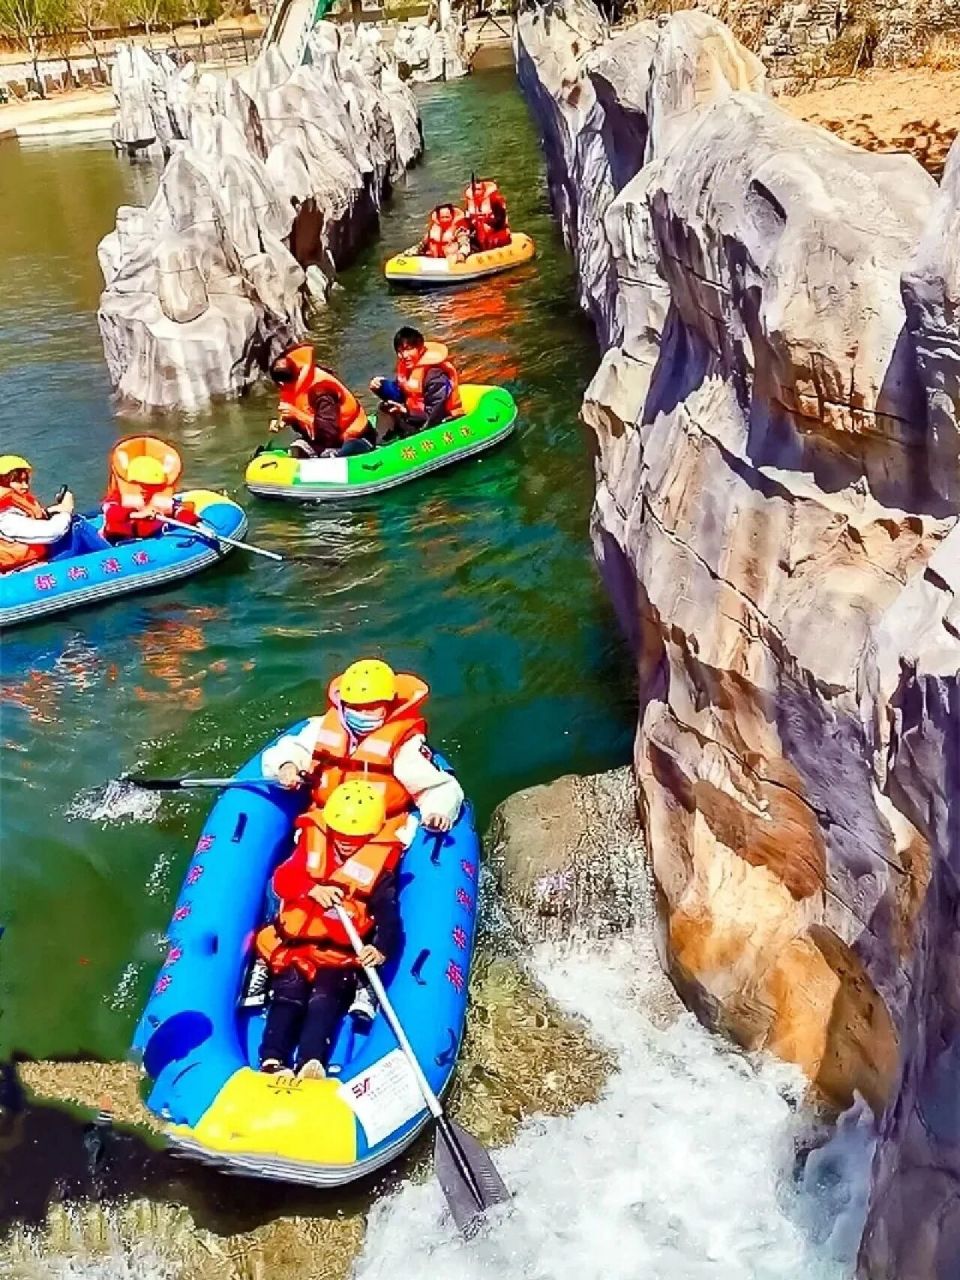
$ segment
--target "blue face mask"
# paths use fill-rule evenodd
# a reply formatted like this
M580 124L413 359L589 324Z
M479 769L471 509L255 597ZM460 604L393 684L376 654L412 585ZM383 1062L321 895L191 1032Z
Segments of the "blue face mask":
M386 719L386 710L366 711L351 707L343 707L343 719L347 729L356 737L362 737L382 727Z

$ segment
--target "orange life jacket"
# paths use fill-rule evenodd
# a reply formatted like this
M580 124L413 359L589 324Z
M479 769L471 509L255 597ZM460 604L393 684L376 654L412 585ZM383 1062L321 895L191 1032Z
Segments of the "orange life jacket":
M347 911L360 938L367 938L374 932L375 922L368 909L368 902L383 875L396 868L405 849L399 833L409 820L405 814L389 819L379 833L341 862L334 848L330 833L319 809L311 809L297 820L297 840L306 842L308 870L318 883L337 885L344 890L343 908ZM275 971L290 966L300 969L311 981L319 968L356 966L357 960L353 948L334 908L325 909L308 895L295 900L282 902L274 921L260 930L255 941L256 951Z
M494 197L498 198L496 203L505 211L505 203L496 182L488 179L481 179L466 186L464 193L466 216L471 219L490 217L494 210Z
M458 238L461 233L468 229L466 217L463 210L456 206L453 211L453 218L446 224L442 223L436 211L431 212L427 235L427 251L429 256L443 257L448 248L457 247Z
M459 416L463 412L459 389L459 376L454 366L450 361L448 349L443 343L428 341L416 365L408 372L403 364L398 360L396 371L396 379L403 391L406 409L414 413L424 413L423 389L426 376L431 369L440 368L450 378L451 386L445 408L447 417Z
M343 440L359 436L367 425L367 417L360 403L350 390L330 372L316 364L314 350L310 344L304 343L284 353L286 358L299 369L295 382L281 386L279 397L279 414L282 419L295 422L304 429L312 441L314 436L314 412L310 400L311 392L330 392L336 396L339 407L338 429Z
M174 507L175 486L182 472L182 462L178 453L173 447L154 437L140 436L124 439L114 447L111 457L107 491L104 498L104 505L117 502L126 510L138 510L147 505L158 513L171 514ZM160 462L165 474L165 484L158 486L144 486L127 478L128 469L133 459L146 456Z
M481 251L501 247L510 243L512 239L506 215L506 205L496 183L491 180L481 179L465 188L465 198L467 214L470 220L474 236ZM502 215L502 225L494 227L494 215L498 210Z
M13 570L27 567L45 560L49 552L49 546L42 544L32 544L0 538L0 573L5 573ZM46 515L44 507L32 493L21 494L6 486L0 486L0 512L15 510L34 519L44 519Z
M311 770L314 779L313 800L321 807L336 787L357 773L382 793L388 817L406 813L412 805L412 796L394 775L394 761L399 748L412 736L426 733L425 721L419 711L430 692L425 682L413 675L397 674L397 701L382 727L364 736L355 745L340 716L339 676L332 681L328 693L330 706L323 719L318 733Z

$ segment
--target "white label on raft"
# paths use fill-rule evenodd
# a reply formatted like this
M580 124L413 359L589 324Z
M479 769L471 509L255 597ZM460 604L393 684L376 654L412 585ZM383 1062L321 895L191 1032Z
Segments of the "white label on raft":
M348 459L344 457L304 459L300 461L298 474L301 482L306 483L329 483L346 484L348 474Z
M372 1148L426 1108L413 1073L402 1052L396 1048L367 1070L348 1082L340 1084L338 1092L354 1112L364 1131L368 1143Z

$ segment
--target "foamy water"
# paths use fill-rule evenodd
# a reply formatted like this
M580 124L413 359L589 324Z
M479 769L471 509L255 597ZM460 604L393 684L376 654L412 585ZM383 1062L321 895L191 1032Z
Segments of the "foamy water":
M868 1141L860 1124L844 1134L844 1158L823 1156L817 1169L799 1187L793 1178L794 1140L799 1131L803 1080L796 1070L769 1059L751 1059L731 1050L685 1015L668 1027L657 1027L644 1013L644 1001L656 979L627 942L600 949L595 942L543 948L534 955L535 971L556 1001L586 1019L594 1035L614 1049L620 1064L600 1100L568 1117L535 1119L524 1126L514 1144L495 1153L497 1167L515 1195L513 1206L479 1239L466 1243L456 1236L436 1183L406 1187L373 1209L364 1250L355 1269L356 1280L433 1280L444 1275L466 1280L638 1280L844 1280L852 1274L853 1256L861 1228Z
M65 811L65 816L72 820L82 819L107 825L130 822L139 823L150 823L157 815L163 798L160 793L143 789L126 780L115 779L91 791L77 795Z
M97 1256L83 1255L71 1257L44 1256L38 1252L34 1259L23 1259L6 1267L0 1260L0 1275L11 1280L177 1280L178 1270L175 1264L163 1258L148 1248L136 1249L128 1253L117 1250Z

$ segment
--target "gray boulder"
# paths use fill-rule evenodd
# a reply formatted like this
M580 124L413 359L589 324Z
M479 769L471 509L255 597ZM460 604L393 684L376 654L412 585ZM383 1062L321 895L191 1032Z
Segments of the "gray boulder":
M258 378L277 351L306 334L306 307L322 303L340 265L357 250L376 218L385 194L418 154L421 144L417 103L384 56L370 59L368 43L342 45L336 28L322 23L309 39L307 64L292 70L272 46L246 76L224 81L196 74L177 76L177 112L172 112L169 80L160 106L155 76L150 81L155 120L162 104L172 153L153 201L145 210L119 209L116 228L100 243L99 256L105 281L98 317L111 380L123 402L149 410L195 409L215 397L237 395Z

